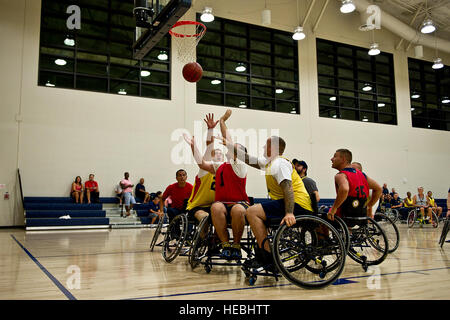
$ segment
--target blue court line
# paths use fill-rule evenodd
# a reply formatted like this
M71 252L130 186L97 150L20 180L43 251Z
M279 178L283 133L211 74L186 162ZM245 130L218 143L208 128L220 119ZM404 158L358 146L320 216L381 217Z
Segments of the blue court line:
M43 271L62 292L69 300L77 300L57 279L33 256L14 236L15 235L10 235L13 239L25 252L32 260L32 261L36 263L39 268Z
M133 300L152 299L173 297L178 296L195 295L202 294L223 292L236 291L256 289L263 288L280 287L285 286L294 286L290 283L288 284L284 284L261 286L256 286L240 288L230 289L215 290L183 293L164 295L145 297L134 298L128 299L121 299L124 300ZM434 271L439 270L450 269L450 267L441 267L443 268L438 268L419 270L415 270L399 272L380 274L380 276L384 276L391 275L407 273L416 273L424 271ZM343 282L354 283L347 280L354 279L371 277L374 275L372 274L368 275L358 276L353 277L341 278L334 283L339 282Z

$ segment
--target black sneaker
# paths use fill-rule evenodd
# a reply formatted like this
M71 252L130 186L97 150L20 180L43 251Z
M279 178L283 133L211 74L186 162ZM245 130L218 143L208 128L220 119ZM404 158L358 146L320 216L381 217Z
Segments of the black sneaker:
M228 242L225 242L221 243L221 245L222 250L221 251L220 257L224 259L229 260L231 259L231 248L232 248L230 243Z

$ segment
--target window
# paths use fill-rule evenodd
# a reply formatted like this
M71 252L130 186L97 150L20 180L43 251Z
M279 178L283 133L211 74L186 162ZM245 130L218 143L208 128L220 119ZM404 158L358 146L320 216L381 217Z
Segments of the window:
M203 77L197 84L197 102L202 103L295 114L299 114L298 59L297 41L293 40L290 33L256 26L215 17L214 21L206 24L207 30L205 35L197 46L197 62L203 66ZM196 20L200 21L198 15Z
M425 128L450 131L450 68L447 66L436 70L431 68L433 63L425 61L409 58L408 61L410 92L412 123L413 127Z
M132 45L134 41L135 22L132 11L134 6L133 1L107 0L75 0L71 1L63 0L42 0L39 72L38 85L43 86L75 89L165 99L170 99L170 34L164 37L156 47L152 49L146 57L140 61L133 59ZM70 30L66 27L66 22L70 15L66 13L67 7L74 4L81 8L81 29ZM158 58L162 50L169 56L165 61Z
M321 117L326 117L387 124L397 124L393 62L393 54L383 53L376 56L369 56L366 48L362 48L320 39L317 39L317 60L319 95L319 113Z

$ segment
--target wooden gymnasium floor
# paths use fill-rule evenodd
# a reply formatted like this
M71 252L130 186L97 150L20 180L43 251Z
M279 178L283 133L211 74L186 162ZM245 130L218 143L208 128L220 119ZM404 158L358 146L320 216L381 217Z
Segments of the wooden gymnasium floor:
M423 300L450 299L450 243L446 243L441 250L438 245L442 224L436 229L429 227L408 229L405 224L399 224L401 239L400 248L380 266L380 288L370 290L367 285L370 274L364 273L361 267L348 258L341 279L343 284L329 286L319 290L308 290L292 285L285 279L276 282L274 278L259 277L254 286L249 286L242 271L236 267L214 267L210 274L206 274L203 268L198 268L193 272L187 262L187 257L179 257L170 264L163 260L159 246L152 253L148 249L154 229L122 229L83 231L26 232L20 229L0 229L0 299L80 299L181 299L186 300L225 299L269 300L280 299L342 299ZM80 288L70 286L70 266L78 266L80 271Z

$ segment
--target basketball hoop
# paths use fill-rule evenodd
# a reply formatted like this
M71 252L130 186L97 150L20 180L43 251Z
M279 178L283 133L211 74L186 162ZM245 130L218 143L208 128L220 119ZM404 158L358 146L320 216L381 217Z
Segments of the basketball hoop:
M174 41L176 44L178 55L178 59L185 64L187 63L196 61L195 50L197 45L204 35L206 31L206 26L200 22L192 21L177 21L168 32L174 37Z

